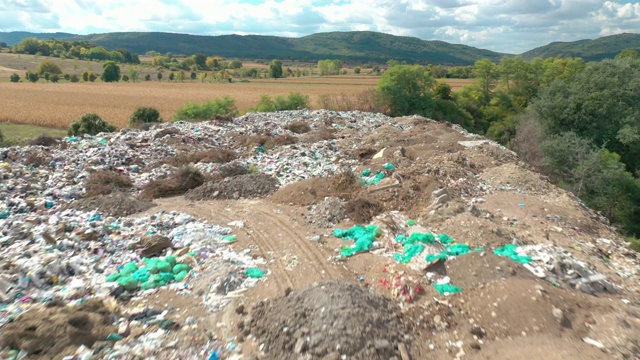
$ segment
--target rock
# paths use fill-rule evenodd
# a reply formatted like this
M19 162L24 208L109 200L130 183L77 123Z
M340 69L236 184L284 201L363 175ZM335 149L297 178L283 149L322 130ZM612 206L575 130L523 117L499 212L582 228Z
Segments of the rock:
M561 309L554 307L552 309L552 313L558 322L558 323L562 324L565 318L564 315L563 311Z
M374 347L378 350L382 350L387 349L391 346L388 340L384 339L377 339L375 340L374 341Z
M294 347L294 351L296 354L300 354L305 351L306 351L307 347L307 342L305 337L302 337L298 339Z
M486 330L481 327L477 325L475 325L471 327L470 333L480 339L484 338L486 335Z

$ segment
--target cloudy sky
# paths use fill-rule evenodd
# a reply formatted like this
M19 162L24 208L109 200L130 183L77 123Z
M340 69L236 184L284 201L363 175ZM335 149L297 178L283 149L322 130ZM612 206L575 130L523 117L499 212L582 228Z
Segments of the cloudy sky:
M0 0L0 31L65 32L84 34L120 31L160 31L206 35L233 34L259 34L298 37L317 32L367 30L463 44L503 52L520 53L553 41L570 41L604 36L624 32L640 32L640 1L616 0L609 1L597 0L324 0L133 0L123 1L101 0Z

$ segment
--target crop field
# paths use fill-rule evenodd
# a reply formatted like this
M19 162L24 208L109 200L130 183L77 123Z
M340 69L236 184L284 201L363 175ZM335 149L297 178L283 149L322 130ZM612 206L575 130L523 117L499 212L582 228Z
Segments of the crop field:
M85 113L96 113L108 121L119 127L127 126L128 119L135 109L142 106L151 106L157 108L165 120L171 120L176 110L189 102L202 102L225 96L229 96L236 100L236 105L241 113L256 105L262 95L287 95L292 92L299 92L310 96L312 107L316 109L319 96L327 94L355 96L375 87L379 78L367 75L348 76L290 78L274 80L266 79L258 79L248 82L226 83L202 83L198 81L172 82L104 83L100 82L90 83L22 83L0 82L0 122L6 122L37 125L48 127L64 128ZM450 82L454 90L462 85L459 79ZM468 84L471 80L462 80Z

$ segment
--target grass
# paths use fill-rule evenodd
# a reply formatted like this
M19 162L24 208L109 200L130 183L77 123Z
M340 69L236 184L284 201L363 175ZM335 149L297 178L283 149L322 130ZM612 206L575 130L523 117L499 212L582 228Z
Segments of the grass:
M4 135L5 141L11 144L14 143L24 143L43 135L47 135L54 138L65 137L67 133L65 129L52 128L23 124L19 124L3 122L0 122L0 130Z

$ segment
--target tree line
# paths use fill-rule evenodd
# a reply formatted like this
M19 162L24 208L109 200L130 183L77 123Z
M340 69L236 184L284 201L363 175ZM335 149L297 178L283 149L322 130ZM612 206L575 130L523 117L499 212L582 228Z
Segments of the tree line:
M98 46L86 41L69 41L53 39L46 40L42 40L35 38L25 38L11 48L12 53L23 54L38 55L74 59L104 61L109 60L122 63L139 64L140 62L138 55L131 52L125 49L116 49L111 51L102 46Z

